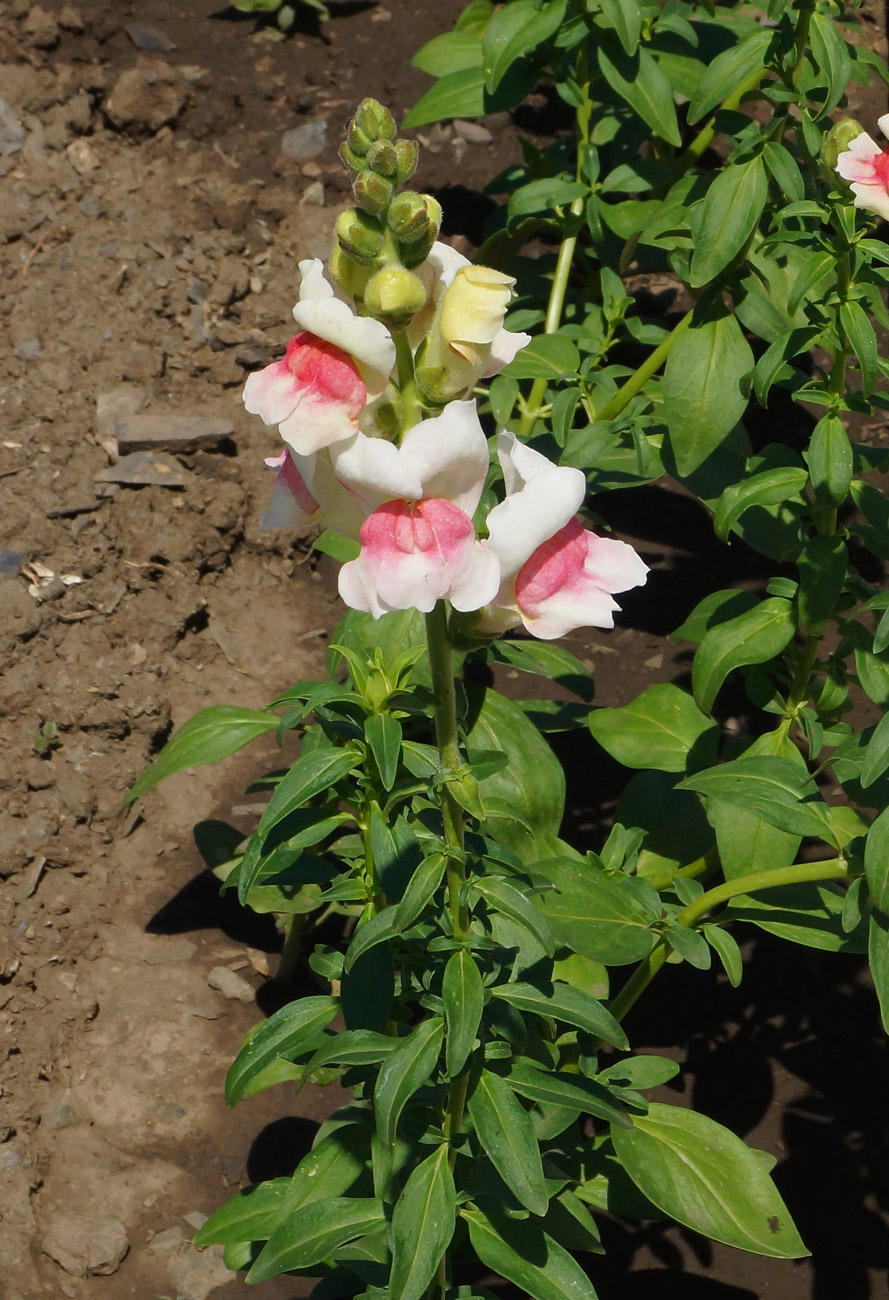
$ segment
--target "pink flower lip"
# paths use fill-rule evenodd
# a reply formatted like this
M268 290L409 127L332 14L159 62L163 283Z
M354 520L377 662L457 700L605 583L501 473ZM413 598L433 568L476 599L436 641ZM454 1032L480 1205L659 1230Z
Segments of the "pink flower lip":
M366 401L367 392L356 363L338 347L306 331L302 331L288 342L284 363L300 388L345 406L351 419L356 421Z

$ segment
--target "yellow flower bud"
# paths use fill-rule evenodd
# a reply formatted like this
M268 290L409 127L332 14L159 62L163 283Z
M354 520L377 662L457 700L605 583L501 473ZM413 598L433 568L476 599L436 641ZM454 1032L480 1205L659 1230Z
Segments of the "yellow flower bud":
M831 171L835 169L840 154L847 151L851 142L864 133L864 129L855 119L847 118L836 123L825 137L822 152L823 159Z
M365 287L364 302L366 312L385 324L391 329L402 329L426 303L426 288L418 277L402 267L393 265L385 267L374 274Z
M512 295L514 279L492 268L481 266L465 266L458 270L443 299L440 320L440 336L450 348L474 367L484 358L484 348L492 343L502 327L505 314Z
M373 273L373 265L367 266L358 265L343 249L335 239L329 261L329 270L336 283L343 292L357 303L361 302L367 282Z

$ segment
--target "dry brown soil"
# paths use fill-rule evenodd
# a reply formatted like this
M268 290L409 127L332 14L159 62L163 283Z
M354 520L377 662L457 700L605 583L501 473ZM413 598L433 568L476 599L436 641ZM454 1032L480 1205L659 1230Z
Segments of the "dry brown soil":
M244 373L277 355L288 337L298 257L325 254L345 185L334 151L355 102L371 92L403 112L427 84L408 64L414 49L454 20L459 0L341 4L331 24L280 43L206 0L187 5L8 0L0 11L0 95L12 109L14 149L0 147L0 312L6 344L0 356L0 744L0 1289L5 1300L69 1297L291 1300L308 1292L300 1280L280 1279L247 1292L211 1250L200 1255L188 1244L193 1228L239 1185L290 1170L334 1097L308 1088L295 1101L281 1088L226 1112L221 1083L240 1038L266 1007L279 942L274 929L221 904L190 840L193 823L217 814L250 831L259 797L242 793L274 746L168 783L125 812L121 796L172 728L211 701L260 706L297 677L323 673L324 641L339 615L328 572L292 539L258 529L274 438L240 406ZM886 1259L886 1059L865 981L854 965L826 966L761 944L742 995L676 970L663 983L636 1037L684 1060L683 1095L782 1157L785 1190L817 1252L814 1263L765 1263L659 1227L612 1226L610 1260L590 1262L602 1298L856 1300L883 1294ZM659 489L636 513L614 518L652 564L654 602L629 601L623 630L575 643L597 669L599 703L619 703L687 666L664 634L729 558L686 502ZM478 234L477 188L518 153L508 122L492 121L490 143L467 142L449 129L430 129L418 184L443 189L449 231L457 239ZM135 412L227 419L234 432L205 448L162 457L159 485L115 485L117 415ZM590 786L587 754L569 750L577 831L592 834L613 797L608 770ZM323 120L329 126L317 156L297 161L280 153L281 132ZM220 965L240 977L244 1002L207 985ZM45 1252L78 1214L66 1270ZM106 1221L117 1221L116 1254L128 1242L126 1258L103 1265ZM126 27L148 22L161 49L138 49ZM855 1053L856 1077L846 1086L836 1073L846 1051ZM793 1011L800 982L822 1011ZM58 742L40 754L35 732L54 725Z

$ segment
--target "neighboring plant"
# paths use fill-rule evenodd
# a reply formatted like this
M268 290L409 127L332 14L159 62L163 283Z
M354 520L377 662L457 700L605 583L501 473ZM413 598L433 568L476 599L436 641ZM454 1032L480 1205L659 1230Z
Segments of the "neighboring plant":
M525 161L494 183L511 197L475 268L436 240L440 211L429 196L400 191L417 154L374 100L360 105L343 149L358 205L339 217L329 283L319 262L302 262L296 334L284 358L249 379L244 399L285 441L267 524L326 527L319 544L342 561L339 590L350 609L334 635L327 681L298 683L264 710L208 708L176 733L129 797L181 769L227 756L268 731L301 733L297 763L265 779L272 796L250 841L205 822L206 855L244 903L264 911L345 918L307 958L324 991L293 1000L247 1035L226 1080L231 1105L277 1082L340 1079L353 1098L330 1117L293 1175L240 1191L197 1234L255 1283L284 1272L322 1276L314 1295L459 1300L488 1295L474 1280L492 1271L537 1300L594 1296L595 1260L581 1268L575 1253L601 1251L594 1211L675 1220L718 1241L780 1259L808 1253L769 1175L770 1161L707 1116L645 1098L679 1069L662 1056L634 1055L620 1022L667 960L708 969L714 953L733 985L744 975L735 929L749 924L820 951L868 953L885 1023L889 1020L889 722L857 731L842 717L861 692L882 710L889 699L889 596L869 582L889 554L887 500L871 478L887 457L848 435L845 417L886 407L872 317L889 326L881 295L889 257L861 214L889 169L855 124L831 122L850 76L877 62L841 37L836 7L772 3L764 26L749 7L639 6L632 0L515 0L496 9L479 2L417 58L444 74L407 119L412 124L515 106L541 78L575 111L576 130L542 151L523 141ZM594 534L576 519L584 494L651 483L668 471L712 513L718 538L737 538L776 567L764 591L718 589L689 611L674 636L696 646L690 691L661 682L622 708L590 708L591 680L579 661L549 640L578 625L611 626L615 594L645 582L645 567L628 545ZM588 725L598 745L631 771L605 844L583 856L561 838L565 776L542 734ZM764 406L782 395L824 412L809 435L754 448L741 422L751 398ZM671 274L694 303L674 327L641 313L621 277L630 268ZM555 679L579 699L514 703L483 682L486 662ZM720 693L729 676L745 685L751 708L740 733L720 727ZM485 376L498 432L494 469L471 395ZM541 229L561 238L555 259L509 260ZM290 924L284 966L292 973L300 925ZM520 275L519 307L502 328L514 278ZM609 1000L613 968L632 967ZM523 627L544 641L497 637ZM843 792L825 799L820 777Z
M327 5L321 0L295 0L294 5L284 0L231 0L232 7L242 13L262 15L274 15L279 40L293 28L296 22L300 6L311 10L318 14L320 21L327 21L330 15Z

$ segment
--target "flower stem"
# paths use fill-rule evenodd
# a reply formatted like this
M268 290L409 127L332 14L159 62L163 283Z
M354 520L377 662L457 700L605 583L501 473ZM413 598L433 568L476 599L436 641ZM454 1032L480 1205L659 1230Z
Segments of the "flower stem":
M693 317L693 309L686 313L669 334L631 377L596 415L596 421L609 421L617 418L653 375L657 373L665 363L674 345L689 327Z
M423 416L422 400L415 379L413 355L406 331L394 331L392 336L395 344L398 379L403 411L402 429L403 433L412 428L422 420Z
M280 961L275 977L275 983L284 986L292 985L295 980L301 949L301 942L306 923L306 917L302 914L292 914L286 918L284 925L284 939Z

